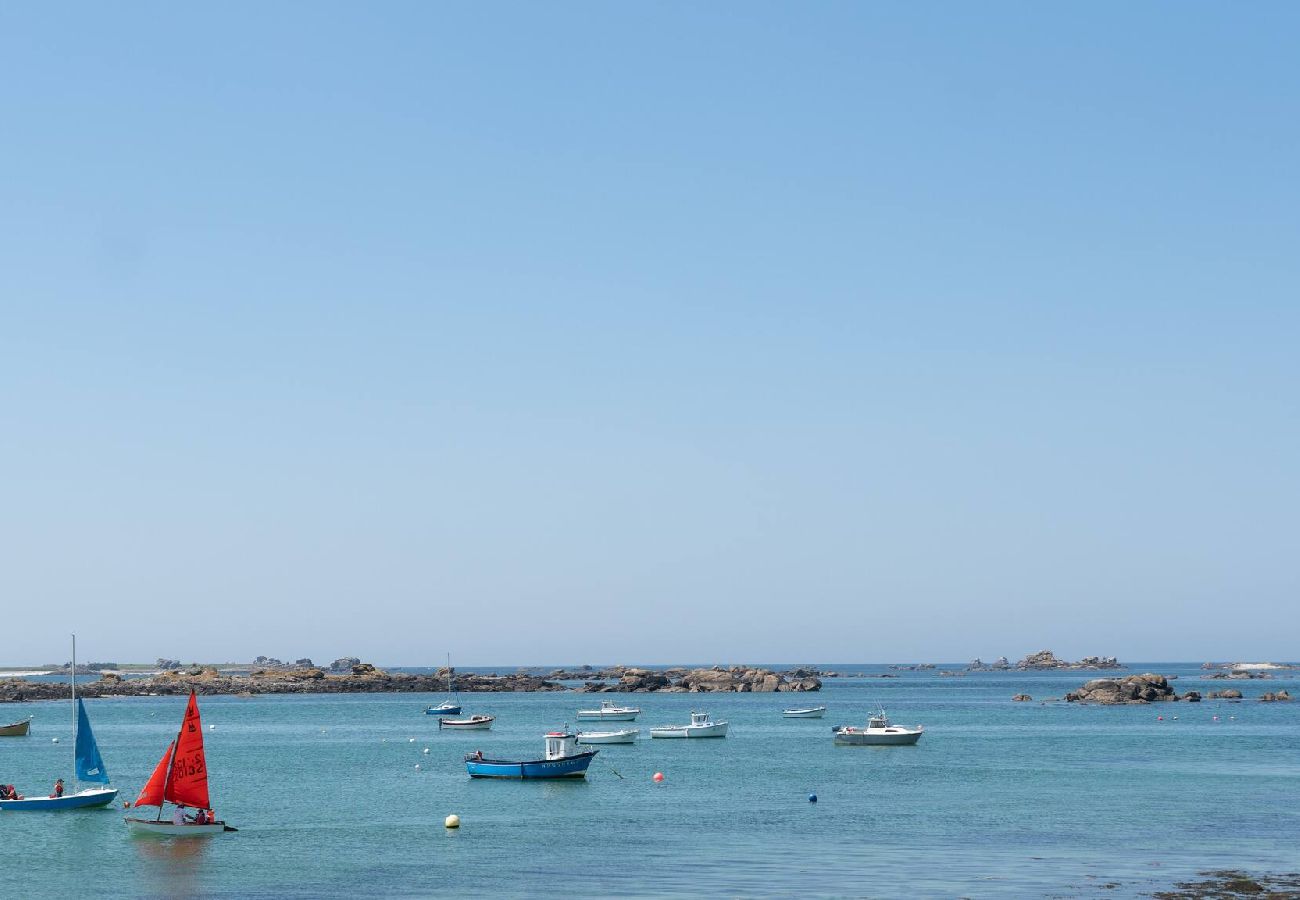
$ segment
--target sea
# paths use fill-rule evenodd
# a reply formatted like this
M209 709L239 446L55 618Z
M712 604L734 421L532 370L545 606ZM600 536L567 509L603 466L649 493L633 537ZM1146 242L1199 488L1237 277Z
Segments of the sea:
M465 712L497 716L489 732L439 732L436 719L423 713L439 694L216 696L200 698L214 807L238 831L200 840L132 836L122 824L123 809L60 813L0 812L0 895L18 897L309 898L488 896L687 897L1144 897L1210 870L1235 869L1262 874L1300 871L1300 703L1260 703L1259 693L1283 689L1300 698L1300 670L1275 671L1271 680L1209 681L1198 663L1138 663L1126 671L1175 675L1178 692L1239 688L1248 699L1108 707L1052 702L1099 672L990 672L940 676L939 671L825 663L815 668L851 673L813 694L640 694L625 697L644 711L633 728L686 721L694 709L731 724L725 740L650 740L601 748L585 781L471 781L462 758L477 749L498 758L538 759L546 731L576 725L575 711L612 695L557 693L461 694ZM133 799L178 729L185 701L178 697L89 699L88 713L119 799ZM33 795L70 776L72 716L67 701L0 705L0 724L32 714L33 732L26 738L0 738L0 780ZM832 725L861 724L881 706L897 724L926 726L915 747L840 747L832 744ZM785 720L781 709L811 701L830 707L822 720ZM460 829L443 827L449 814L460 816Z

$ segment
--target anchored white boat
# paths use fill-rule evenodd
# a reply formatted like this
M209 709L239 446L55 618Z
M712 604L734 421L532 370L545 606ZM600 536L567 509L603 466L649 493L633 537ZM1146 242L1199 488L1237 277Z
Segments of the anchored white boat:
M472 730L489 730L496 718L489 715L474 715L464 719L438 718L439 729Z
M654 727L650 729L651 738L722 738L727 735L728 722L714 722L709 720L707 712L693 712L691 714L691 722L687 725L671 725Z
M625 721L634 721L641 712L640 708L621 706L610 700L602 700L600 708L592 710L579 710L576 717L580 720Z
M577 744L627 744L634 743L639 735L639 729L625 729L613 731L578 731L577 736Z
M816 707L796 708L785 709L783 714L785 718L804 718L808 719L817 718L822 718L827 708L826 706L814 706Z
M869 718L868 725L864 728L849 726L836 726L833 730L835 744L846 745L883 745L912 745L918 742L924 731L923 727L918 725L914 728L892 725L883 712Z

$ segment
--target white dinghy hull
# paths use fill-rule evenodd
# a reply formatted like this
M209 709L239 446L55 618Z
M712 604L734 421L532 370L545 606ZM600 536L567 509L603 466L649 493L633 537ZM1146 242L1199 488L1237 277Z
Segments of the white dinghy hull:
M630 744L635 742L639 735L639 729L625 729L620 731L602 732L578 732L576 740L578 744Z
M228 829L224 822L217 822L209 824L186 824L178 825L172 822L139 819L128 817L124 820L132 833L174 837L193 837L224 833Z

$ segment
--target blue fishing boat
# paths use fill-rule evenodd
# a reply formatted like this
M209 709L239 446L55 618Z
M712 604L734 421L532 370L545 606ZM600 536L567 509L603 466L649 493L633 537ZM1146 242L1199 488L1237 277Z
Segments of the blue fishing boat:
M481 751L465 756L468 774L475 778L547 779L584 777L592 759L598 751L578 752L575 735L566 731L548 733L545 737L545 759L529 761L513 761L485 758Z
M75 686L76 653L74 634L73 639L73 657L70 672L74 722L73 761L74 793L63 793L61 778L54 795L28 798L20 797L0 800L0 809L8 811L34 811L80 809L106 806L116 798L119 790L109 787L94 787L76 791L79 781L108 786L110 779L98 748L82 701L76 697Z

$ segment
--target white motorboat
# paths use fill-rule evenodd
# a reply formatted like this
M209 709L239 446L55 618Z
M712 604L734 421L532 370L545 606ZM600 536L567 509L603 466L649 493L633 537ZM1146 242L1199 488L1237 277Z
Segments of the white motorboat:
M622 721L633 721L641 712L640 708L621 706L610 700L602 700L600 708L592 710L579 710L576 715L579 720Z
M835 744L843 745L872 746L915 745L924 732L922 725L911 728L893 725L883 712L871 717L865 729L852 726L836 726L833 730Z
M728 722L714 722L709 720L707 712L693 712L691 714L691 722L687 725L671 725L654 727L650 729L651 738L723 738L727 735Z
M639 735L639 729L625 729L613 731L578 731L576 738L578 744L628 744L636 742Z
M827 708L826 706L814 706L816 707L796 708L785 709L783 714L785 718L802 718L807 719L818 718L822 718Z
M438 718L439 729L470 730L485 730L490 729L495 718L489 715L474 715L464 719Z

